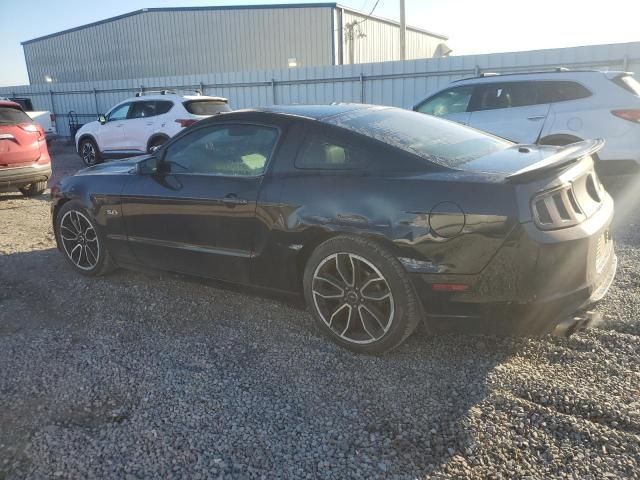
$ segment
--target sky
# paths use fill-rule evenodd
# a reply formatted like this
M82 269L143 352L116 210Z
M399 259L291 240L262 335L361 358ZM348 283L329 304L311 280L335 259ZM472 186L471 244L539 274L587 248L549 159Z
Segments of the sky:
M640 41L640 0L537 0L533 1L511 0L406 0L407 24L450 36L448 44L453 50L453 55L526 50L609 43ZM28 84L28 80L21 42L41 36L144 8L277 3L316 3L322 0L103 0L0 0L0 86ZM399 19L399 0L380 0L373 15L395 19ZM377 0L341 0L339 4L369 13Z

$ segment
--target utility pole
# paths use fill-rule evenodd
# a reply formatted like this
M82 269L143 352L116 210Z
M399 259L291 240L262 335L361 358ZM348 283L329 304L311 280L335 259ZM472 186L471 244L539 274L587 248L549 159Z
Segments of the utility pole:
M400 0L400 60L406 60L406 19L405 4L405 0Z

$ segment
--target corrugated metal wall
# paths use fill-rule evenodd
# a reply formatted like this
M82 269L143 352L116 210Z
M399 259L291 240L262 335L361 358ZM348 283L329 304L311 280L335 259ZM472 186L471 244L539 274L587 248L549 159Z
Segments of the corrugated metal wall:
M399 33L400 28L397 24L374 18L368 18L364 15L344 9L343 18L344 25L356 22L354 38L354 61L350 62L350 51L349 39L344 39L344 64L356 63L354 64L399 60L400 56ZM417 30L407 28L406 35L406 59L432 58L438 45L446 40L437 36L432 36Z
M433 91L447 85L453 80L474 75L480 71L517 72L547 69L560 65L575 69L628 70L640 75L640 42L622 44L602 45L523 52L490 54L365 64L274 70L256 72L226 73L110 81L38 85L0 88L0 96L24 96L32 98L35 108L54 111L58 117L57 124L60 135L68 135L67 112L74 109L80 116L80 124L94 120L98 113L104 113L116 103L132 96L142 85L146 88L198 88L203 84L205 93L229 97L232 108L243 108L262 105L296 103L360 102L406 107L410 107Z
M333 65L332 7L316 7L292 8L189 9L165 11L151 10L24 44L25 58L31 84L45 83L45 76L50 76L57 82L129 79L136 77L154 77L180 75L189 72L197 74L234 71L286 68L288 59L294 57L301 66Z

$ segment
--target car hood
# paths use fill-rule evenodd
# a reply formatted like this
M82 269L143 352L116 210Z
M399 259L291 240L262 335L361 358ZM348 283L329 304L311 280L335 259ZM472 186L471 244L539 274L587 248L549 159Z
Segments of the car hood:
M83 169L76 173L77 176L84 175L103 175L128 174L133 169L138 162L150 157L150 155L143 156L137 156L137 157L111 161Z

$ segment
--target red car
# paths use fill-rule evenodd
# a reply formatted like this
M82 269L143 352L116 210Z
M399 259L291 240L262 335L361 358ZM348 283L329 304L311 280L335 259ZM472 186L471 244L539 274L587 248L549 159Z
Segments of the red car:
M50 157L48 152L44 130L26 114L18 103L7 101L0 101L0 191L19 190L24 196L34 196L43 193L47 187L47 182L52 173Z

